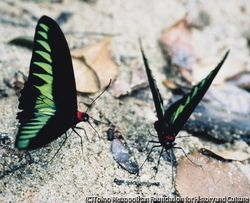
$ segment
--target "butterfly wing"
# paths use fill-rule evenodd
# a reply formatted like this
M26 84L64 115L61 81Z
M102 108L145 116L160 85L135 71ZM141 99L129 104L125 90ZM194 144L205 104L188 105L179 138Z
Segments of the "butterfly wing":
M159 122L163 124L164 126L165 121L164 117L165 111L163 101L160 93L157 86L155 79L154 79L150 68L148 64L148 61L145 55L142 47L141 40L139 40L140 44L140 47L143 59L147 74L150 87L152 93L155 106L157 114L157 115Z
M168 125L173 136L176 136L180 130L186 122L192 113L203 97L210 86L213 80L222 66L227 57L229 53L229 51L227 51L220 63L217 65L215 69L211 71L209 75L201 81L198 85L194 86L190 93L186 94L183 98L172 104L165 112L165 121Z
M61 30L55 21L46 16L42 16L38 22L35 33L33 51L30 66L30 70L28 79L21 93L21 97L19 99L19 109L24 110L18 113L17 117L20 123L19 129L16 138L15 146L20 149L33 149L41 147L60 136L77 122L74 120L77 109L76 92L74 73L69 49L65 38Z

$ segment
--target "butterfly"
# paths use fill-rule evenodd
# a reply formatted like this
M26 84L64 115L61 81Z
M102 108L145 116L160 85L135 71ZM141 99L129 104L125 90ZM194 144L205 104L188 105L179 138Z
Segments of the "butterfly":
M77 110L77 102L76 87L73 69L70 52L65 37L57 23L52 19L46 16L42 16L37 23L34 39L33 51L30 66L29 75L24 87L21 91L21 95L19 99L19 104L18 109L23 110L16 115L20 123L14 146L19 149L28 149L26 150L40 148L56 139L63 134L70 128L74 128L80 121L88 122L89 118L88 114Z
M203 97L210 86L213 80L222 66L227 57L229 53L229 49L226 53L219 64L199 83L191 89L190 93L185 95L179 100L171 104L169 108L165 110L162 98L157 86L155 79L154 79L146 57L143 50L142 45L140 40L140 47L144 64L148 78L150 88L152 93L157 115L158 119L154 124L154 127L158 135L159 141L150 141L156 143L160 143L160 145L156 145L151 149L150 153L154 147L162 147L160 157L164 149L168 153L170 150L170 155L171 165L173 165L172 160L174 155L172 149L175 148L181 148L179 147L175 147L176 143L175 144L175 139L177 135L184 125L192 113ZM159 159L158 162L159 165Z

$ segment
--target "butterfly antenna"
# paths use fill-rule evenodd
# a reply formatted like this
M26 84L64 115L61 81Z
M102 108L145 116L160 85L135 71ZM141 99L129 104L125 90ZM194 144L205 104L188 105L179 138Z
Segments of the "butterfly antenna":
M110 79L110 81L106 88L93 100L85 112L86 114L87 112L91 107L96 100L101 97L101 96L109 87L111 85L112 79Z

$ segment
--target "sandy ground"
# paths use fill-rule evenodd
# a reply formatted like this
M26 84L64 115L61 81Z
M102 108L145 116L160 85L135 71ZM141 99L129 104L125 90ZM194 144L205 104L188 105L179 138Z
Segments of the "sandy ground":
M0 18L8 18L19 23L28 22L31 26L36 26L36 21L32 20L22 9L26 9L38 17L45 15L55 18L62 12L72 12L73 16L61 27L64 32L74 31L84 34L74 35L66 35L70 48L80 47L84 44L94 43L101 39L102 35L85 35L84 32L119 34L112 39L111 48L112 55L118 64L121 74L128 81L134 64L138 63L142 64L137 39L139 33L142 37L146 52L151 64L156 80L161 81L166 78L162 70L165 64L158 40L164 30L178 21L188 12L195 17L202 10L210 16L210 24L201 31L194 32L199 59L205 56L222 56L227 49L231 49L230 57L234 57L241 61L245 64L245 69L250 69L249 50L245 36L250 30L250 0L235 1L215 0L211 1L179 0L175 1L159 0L125 0L100 0L95 4L91 4L78 0L65 0L61 3L45 1L38 2L32 1L0 1ZM83 157L81 153L80 138L73 133L56 157L48 165L44 165L55 153L64 139L64 135L45 148L30 152L36 163L30 164L4 176L0 182L0 201L5 202L85 202L87 196L107 197L166 196L174 197L171 179L171 167L165 159L161 161L158 173L155 178L153 167L157 164L158 152L153 153L153 162L146 162L138 177L123 170L114 160L110 151L111 142L106 139L106 126L95 127L101 138L86 124L78 124L86 129L90 142L83 135ZM31 51L25 48L7 44L8 40L21 35L33 36L35 27L22 27L0 22L0 88L7 90L10 96L0 99L0 132L5 133L14 141L18 126L15 116L18 111L18 97L2 83L4 78L10 78L18 69L27 75ZM100 112L112 121L128 139L129 145L146 145L147 140L151 140L148 130L154 133L153 124L156 119L153 106L141 105L132 97L128 96L121 99L116 99L107 91L95 104L89 112L93 118L99 119ZM191 136L177 140L177 144L187 152L203 147L218 150L232 149L236 146L243 146L242 150L250 153L250 148L241 141L219 145L211 142L202 142L199 138ZM7 158L1 157L1 174L8 167L7 163L14 167L26 162L17 156L11 155L10 149ZM115 178L120 179L156 182L160 182L160 186L152 186L118 185L113 182ZM235 162L233 163L241 168L250 181L249 165L247 161L241 163ZM133 149L134 154L140 166L145 159L146 153ZM158 81L160 90L166 99L168 95L166 88ZM121 62L120 56L135 58L128 63ZM178 159L183 156L182 152L177 150L176 155ZM89 95L91 99L97 95ZM5 154L9 151L1 149ZM180 134L186 135L185 131ZM13 143L9 146L13 148Z

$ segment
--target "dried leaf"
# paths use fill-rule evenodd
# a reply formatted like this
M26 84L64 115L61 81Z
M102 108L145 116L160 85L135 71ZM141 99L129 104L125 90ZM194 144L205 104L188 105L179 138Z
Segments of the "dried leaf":
M132 71L131 83L130 83L123 79L121 75L120 74L109 89L110 93L115 97L118 98L118 97L126 95L134 91L147 86L148 85L148 81L145 70L139 64L135 65Z
M188 70L191 71L194 64L195 64L196 60L196 56L193 43L193 39L192 34L190 28L190 26L187 21L186 16L171 27L166 30L161 37L160 41L168 60L170 59L172 64L178 67L180 67Z
M122 168L126 170L130 173L134 174L138 174L139 172L139 168L136 160L132 153L128 148L128 147L127 143L122 134L119 130L116 130L116 127L113 125L107 132L108 140L111 140L112 142L111 149L114 159Z
M118 67L115 62L114 62L110 56L110 53L108 47L111 37L107 37L98 43L94 45L89 46L85 48L84 47L84 51L83 55L87 63L96 73L100 82L100 85L101 89L105 87L109 84L110 79L114 80L117 77L118 73Z
M225 159L230 160L242 161L250 158L250 154L245 153L240 151L221 151L214 153L220 156Z
M115 97L117 98L121 96L127 95L130 91L131 93L131 88L129 83L119 76L118 77L113 83L112 86L108 89L111 94Z
M97 92L100 88L98 84L99 84L99 82L97 76L93 70L85 65L85 64L82 60L73 58L72 61L74 69L74 72L76 80L76 88L78 92L91 93L93 93Z
M106 37L101 41L95 44L87 46L80 50L74 50L71 52L72 56L82 58L88 68L91 68L95 73L99 82L95 84L101 89L105 88L109 83L111 78L113 80L117 77L118 73L118 67L115 62L114 62L110 56L110 53L108 47L110 40L111 36L107 37ZM76 81L78 80L82 80L82 77L81 77L76 74ZM88 81L92 80L88 77ZM89 92L93 90L89 90L88 92Z
M228 160L243 161L250 158L250 154L240 151L224 151L214 152L205 148L201 148L201 153L212 156L219 156L217 157L221 158L225 160Z
M192 163L185 157L182 159L177 167L177 176L175 181L176 187L179 193L183 197L221 197L250 197L250 189L249 182L245 175L237 168L234 165L216 160L203 155L200 153L196 152L187 156L198 165L202 165L201 167L197 166Z
M124 168L124 169L133 174L138 174L139 170L139 169L138 165L134 162L132 161L132 157L129 151L122 142L118 139L114 139L112 142L112 147L111 147L113 155L115 161Z

